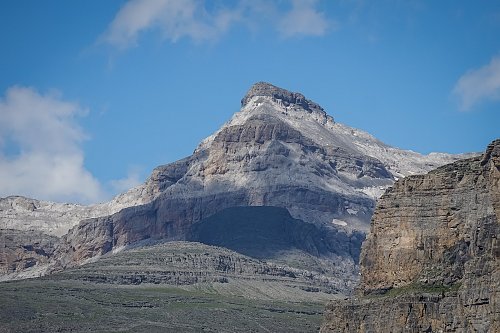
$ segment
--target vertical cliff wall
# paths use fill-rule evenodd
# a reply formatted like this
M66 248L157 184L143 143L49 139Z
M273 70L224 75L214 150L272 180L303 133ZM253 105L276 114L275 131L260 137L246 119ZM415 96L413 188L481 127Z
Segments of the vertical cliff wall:
M363 246L360 263L362 275L357 298L328 306L321 332L500 332L500 243L498 239L500 228L500 140L494 140L481 157L459 161L436 169L425 175L411 176L398 181L380 199L373 217L370 232Z

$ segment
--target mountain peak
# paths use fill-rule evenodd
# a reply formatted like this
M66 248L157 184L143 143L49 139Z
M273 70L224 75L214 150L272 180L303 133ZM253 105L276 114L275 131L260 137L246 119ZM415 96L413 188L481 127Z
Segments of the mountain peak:
M266 97L270 97L276 101L278 100L286 106L295 105L299 106L306 110L310 112L317 111L322 113L326 113L321 106L314 102L305 98L303 94L296 92L292 92L282 88L278 87L266 82L257 82L251 87L245 96L241 101L242 107L246 106L250 100L254 97L259 96Z

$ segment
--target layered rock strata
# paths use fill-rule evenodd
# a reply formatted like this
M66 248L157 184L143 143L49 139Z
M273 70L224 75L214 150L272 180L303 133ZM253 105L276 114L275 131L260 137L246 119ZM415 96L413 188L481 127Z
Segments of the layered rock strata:
M374 214L369 235L363 245L361 260L361 281L357 298L328 306L322 332L500 332L500 243L498 239L500 231L500 140L494 140L481 157L459 161L439 168L425 175L411 176L398 181L381 198Z
M146 183L119 196L108 203L90 206L56 204L17 197L0 199L0 229L39 230L45 233L63 237L54 257L62 267L76 265L109 252L115 252L139 242L150 240L188 240L193 226L227 209L245 206L259 206L276 207L288 210L292 218L305 226L312 225L320 231L306 241L307 254L316 253L342 272L338 278L352 280L358 277L356 265L359 253L359 235L367 232L376 199L396 178L429 170L459 157L445 154L431 154L426 156L388 146L362 131L337 123L317 104L305 98L302 94L291 92L263 82L254 85L243 99L241 111L218 131L203 141L190 157L156 168ZM321 243L335 244L327 247L328 251L319 252L314 249ZM358 246L356 250L346 251L352 246Z
M342 286L338 285L336 280L314 271L299 269L258 260L224 248L211 246L195 242L169 242L129 250L113 256L107 256L96 262L91 263L56 274L49 278L53 280L76 280L97 283L119 284L123 285L132 284L146 284L189 285L199 283L228 283L238 281L253 281L256 288L262 287L268 284L293 288L303 292L328 294L337 293ZM281 296L286 299L286 295Z

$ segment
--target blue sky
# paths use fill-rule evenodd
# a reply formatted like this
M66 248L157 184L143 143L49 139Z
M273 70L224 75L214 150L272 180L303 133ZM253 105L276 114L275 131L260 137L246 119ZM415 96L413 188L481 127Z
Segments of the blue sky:
M424 153L435 151L455 153L483 150L490 141L500 136L500 1L301 0L264 1L260 0L207 1L181 0L35 1L9 0L0 2L0 196L18 194L43 199L89 203L104 200L144 180L155 166L174 161L190 154L201 140L215 131L239 109L241 99L253 82L266 81L290 90L301 92L324 107L336 121L365 130L391 145Z

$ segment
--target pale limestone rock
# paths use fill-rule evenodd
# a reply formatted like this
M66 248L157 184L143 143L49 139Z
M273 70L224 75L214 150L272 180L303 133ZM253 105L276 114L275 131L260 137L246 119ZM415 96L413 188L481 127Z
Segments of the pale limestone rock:
M39 230L45 233L64 237L56 258L62 266L76 264L148 239L178 240L186 239L193 225L225 209L237 206L273 206L287 209L293 218L327 231L324 235L335 235L329 241L335 243L339 239L352 239L358 248L349 255L332 251L333 262L342 272L342 276L351 281L357 277L356 267L360 240L368 228L377 195L393 183L395 178L414 173L422 172L460 157L446 154L424 156L385 145L366 133L337 123L318 105L298 93L293 93L266 83L258 83L252 87L242 102L242 109L218 131L201 143L192 155L182 160L156 168L146 182L106 203L89 206L51 203L22 198L0 199L0 229ZM351 245L341 244L336 249Z

